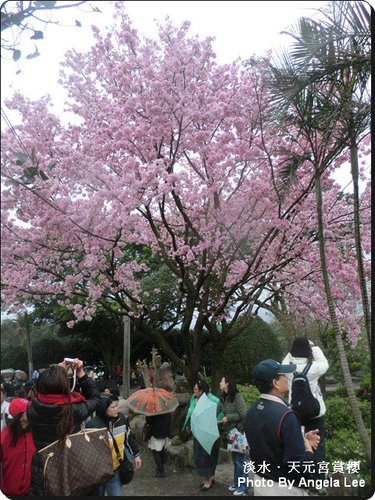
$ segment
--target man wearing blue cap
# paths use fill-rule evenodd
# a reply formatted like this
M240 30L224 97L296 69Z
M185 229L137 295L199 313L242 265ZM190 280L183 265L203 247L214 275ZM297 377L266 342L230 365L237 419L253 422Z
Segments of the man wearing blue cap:
M254 473L254 496L309 496L308 484L307 480L315 475L309 473L309 468L315 467L313 452L320 440L317 428L304 435L298 415L290 409L284 399L288 391L288 380L285 374L295 372L296 364L283 365L272 359L266 359L257 364L253 371L254 382L260 392L260 397L247 411L244 423L244 427L250 450L250 464Z

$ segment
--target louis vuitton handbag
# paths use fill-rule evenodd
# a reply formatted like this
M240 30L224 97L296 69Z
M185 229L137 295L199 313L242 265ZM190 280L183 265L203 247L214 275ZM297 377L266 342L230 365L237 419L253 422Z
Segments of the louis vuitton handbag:
M97 429L85 429L82 424L80 432L68 435L64 440L54 442L39 451L43 466L44 490L46 496L80 496L92 494L102 484L106 482L114 475L112 455L108 439L107 428Z

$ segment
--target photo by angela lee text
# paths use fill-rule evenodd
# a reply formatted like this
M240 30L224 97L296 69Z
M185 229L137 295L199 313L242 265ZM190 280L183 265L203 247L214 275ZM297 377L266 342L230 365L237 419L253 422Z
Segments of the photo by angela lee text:
M288 489L295 487L302 488L312 488L319 490L323 488L332 487L338 488L341 487L347 488L358 487L360 488L365 487L365 480L360 478L354 478L352 474L358 474L360 470L360 461L351 461L346 463L342 462L333 462L331 475L323 479L309 479L302 477L298 479L285 477L279 477L278 482L279 486ZM302 473L307 471L314 472L317 467L321 471L323 470L328 473L330 462L324 462L315 463L311 462L305 462L301 465L293 462L288 462L289 473L300 471ZM252 488L255 486L272 487L275 480L265 477L260 477L258 474L255 478L248 477L244 478L240 478L244 486ZM267 463L259 464L258 465L251 461L246 461L244 468L245 475L251 472L262 475L267 473ZM341 475L346 472L352 476L349 477ZM340 474L340 478L335 476L335 474Z

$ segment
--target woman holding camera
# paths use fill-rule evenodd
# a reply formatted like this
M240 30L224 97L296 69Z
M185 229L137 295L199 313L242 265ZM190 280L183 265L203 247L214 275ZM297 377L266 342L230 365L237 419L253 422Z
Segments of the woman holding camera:
M100 402L100 393L95 382L84 373L82 360L76 358L69 361L65 360L57 365L52 365L39 376L36 383L37 394L28 407L27 416L32 433L35 446L39 450L57 440L62 440L66 435L79 431L82 423L95 411ZM48 492L44 491L42 463L37 452L33 456L32 464L30 496L48 496ZM78 390L72 391L68 370L75 372Z

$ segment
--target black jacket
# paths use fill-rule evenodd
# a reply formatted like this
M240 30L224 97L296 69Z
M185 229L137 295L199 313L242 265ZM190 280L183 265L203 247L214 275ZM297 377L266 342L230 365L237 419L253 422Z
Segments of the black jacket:
M160 439L168 437L172 437L171 434L171 425L172 421L171 412L166 414L158 414L154 416L146 416L146 422L150 423L151 429L151 435L155 437Z
M47 404L41 403L36 396L29 405L27 409L27 416L31 429L35 446L39 450L57 440L56 431L62 409L61 405ZM80 387L83 395L86 399L86 402L73 403L73 415L75 426L74 432L79 432L81 424L95 411L100 402L100 393L94 380L85 375L77 380L77 387ZM45 496L43 482L43 471L41 459L36 450L33 457L31 467L31 483L29 496Z
M37 395L29 405L27 409L27 416L32 433L35 446L38 450L52 443L57 439L56 430L62 410L62 405L46 404L39 402ZM96 409L100 401L100 394L95 382L85 374L83 377L77 380L77 386L81 388L81 391L87 402L79 402L73 404L73 415L75 427L74 432L79 432L81 423L85 421Z

